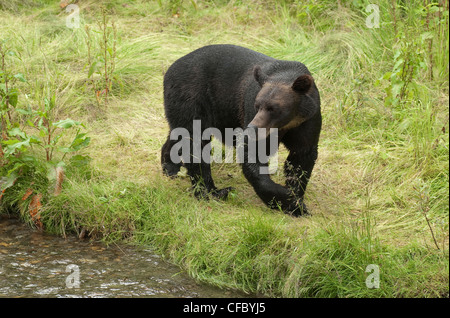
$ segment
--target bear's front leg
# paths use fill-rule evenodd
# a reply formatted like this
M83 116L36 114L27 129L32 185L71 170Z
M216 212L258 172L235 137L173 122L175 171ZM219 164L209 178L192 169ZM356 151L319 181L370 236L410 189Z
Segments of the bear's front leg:
M286 186L291 190L294 197L297 202L297 206L301 205L303 209L303 213L308 213L305 206L303 202L304 194L312 172L315 162L317 158L317 147L314 147L313 149L307 152L297 151L291 151L285 162L284 168L286 179Z
M308 183L318 155L318 145L321 126L321 118L320 113L312 119L289 131L282 137L281 141L289 151L289 154L284 165L284 169L286 180L286 186L291 192L295 202L290 209L295 214L309 214L303 201L306 188Z
M258 163L243 163L242 166L244 175L253 187L257 194L265 204L274 209L281 208L286 213L295 216L299 216L307 213L306 207L303 203L303 200L297 200L291 190L273 181L268 174L261 174L260 168L265 166Z

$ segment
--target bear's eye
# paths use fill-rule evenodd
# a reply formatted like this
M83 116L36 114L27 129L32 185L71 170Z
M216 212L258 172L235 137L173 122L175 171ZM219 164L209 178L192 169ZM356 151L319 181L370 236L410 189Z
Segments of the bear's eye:
M273 110L275 109L271 106L268 106L266 109L266 111L271 112L275 111Z

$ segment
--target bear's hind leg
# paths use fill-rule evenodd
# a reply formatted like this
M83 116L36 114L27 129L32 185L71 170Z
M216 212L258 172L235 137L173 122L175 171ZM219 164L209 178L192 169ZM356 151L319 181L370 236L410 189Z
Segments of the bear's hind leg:
M181 158L178 157L179 161L178 163L174 163L172 160L171 156L171 152L172 146L178 141L172 140L170 138L170 134L162 148L161 153L161 163L163 171L163 173L167 176L171 177L175 177L179 171L182 165Z
M210 194L217 198L221 199L225 199L228 197L228 193L234 189L229 187L222 189L217 189L212 178L210 162L211 157L209 156L206 158L200 158L200 162L194 162L192 153L191 155L191 162L185 164L193 186L194 193L197 198L206 198L207 200L209 194ZM207 145L208 141L203 141L201 146L202 150L201 152L203 155L203 148Z

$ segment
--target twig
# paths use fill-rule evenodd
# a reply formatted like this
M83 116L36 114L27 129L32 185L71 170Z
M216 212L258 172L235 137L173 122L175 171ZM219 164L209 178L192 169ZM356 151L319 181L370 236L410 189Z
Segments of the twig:
M429 199L427 195L424 199L424 196L421 190L414 186L413 185L413 189L417 191L419 195L420 201L420 205L421 211L424 216L429 228L433 239L436 246L438 250L440 250L432 228L430 222L428 218L427 213L429 211L429 207L428 206L424 206L423 201L428 201Z
M422 210L422 212L426 220L431 233L435 244L438 250L440 250L440 248L439 247L433 231L425 210Z

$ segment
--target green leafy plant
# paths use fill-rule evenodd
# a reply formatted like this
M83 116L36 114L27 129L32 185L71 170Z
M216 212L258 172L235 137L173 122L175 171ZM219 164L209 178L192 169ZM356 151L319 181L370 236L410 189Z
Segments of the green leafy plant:
M417 86L416 80L422 71L427 69L423 47L424 47L423 42L426 37L421 37L417 39L409 40L403 35L400 39L397 48L395 49L393 59L394 64L392 70L384 74L376 83L377 86L383 81L387 81L388 85L385 89L386 95L385 102L385 106L396 106L400 105L406 101L414 99L415 90Z
M9 49L6 45L6 41L2 40L4 41L0 41L0 67L1 65L0 74L0 113L2 118L1 123L1 128L2 136L6 136L6 128L9 122L11 122L11 110L17 106L18 98L18 90L13 86L17 80L24 82L26 81L22 73L13 74L8 71L6 64L6 56L16 56L16 53L12 50Z
M69 118L61 120L55 120L56 94L43 98L40 107L34 109L29 105L23 108L19 107L19 91L14 85L17 81L26 82L25 75L18 73L12 76L6 65L6 56L16 56L14 51L7 49L3 44L0 48L0 56L2 60L0 77L1 115L1 134L0 171L4 178L1 187L2 191L13 186L19 177L25 177L25 184L31 185L35 180L44 179L58 166L66 166L65 158L70 154L69 164L77 167L87 164L90 159L87 155L75 154L90 144L90 137L81 131L85 126L81 123ZM70 137L70 131L72 131L72 137Z
M427 62L429 66L428 76L433 80L435 76L434 72L447 73L448 77L448 54L446 54L449 45L448 38L449 35L448 30L448 0L446 4L445 1L441 3L429 0L424 0L423 6L420 6L417 10L418 15L421 16L421 23L425 32L421 34L425 39L427 46Z
M95 30L86 24L85 30L86 34L86 40L88 55L88 61L87 65L88 69L88 74L87 76L94 90L98 104L101 104L101 97L103 94L105 106L107 103L108 95L111 90L114 81L120 82L119 78L114 74L116 59L116 52L117 30L114 20L110 21L107 14L106 8L103 7L101 20L97 23L99 30ZM98 44L98 50L93 50L95 44ZM94 78L95 73L99 78ZM95 33L100 36L95 37ZM96 38L97 43L93 42Z
M448 73L448 53L448 33L448 3L435 3L431 1L424 0L420 5L401 5L392 0L391 9L394 26L393 61L393 67L391 71L387 72L376 82L376 86L383 82L387 82L385 104L385 106L401 106L415 98L418 86L417 80L426 76L433 80L435 68L441 74ZM399 10L402 15L402 20L398 19Z

